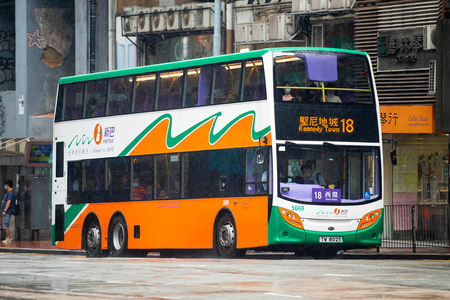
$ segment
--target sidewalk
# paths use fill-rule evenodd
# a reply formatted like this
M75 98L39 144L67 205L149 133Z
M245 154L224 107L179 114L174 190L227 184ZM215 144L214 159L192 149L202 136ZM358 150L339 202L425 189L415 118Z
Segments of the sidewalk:
M416 248L416 253L413 253L413 248L379 248L379 253L375 247L370 249L356 249L348 250L340 254L341 259L405 259L412 260L416 259L439 260L450 260L450 248Z
M52 246L51 241L47 240L42 241L14 241L10 244L6 244L0 243L0 252L21 253L34 253L43 254L64 255L80 255L84 256L86 255L84 250L68 250L62 249Z
M380 252L373 248L370 249L360 249L348 250L344 252L340 251L336 258L343 259L406 259L410 260L417 259L442 260L450 260L450 248L417 248L414 254L412 248L380 248ZM0 243L0 252L19 253L31 253L53 255L74 255L85 256L86 254L84 250L67 250L58 248L51 245L51 241L47 240L42 241L14 241L10 244L4 244ZM292 254L272 253L276 258L292 258ZM268 257L266 253L263 257Z

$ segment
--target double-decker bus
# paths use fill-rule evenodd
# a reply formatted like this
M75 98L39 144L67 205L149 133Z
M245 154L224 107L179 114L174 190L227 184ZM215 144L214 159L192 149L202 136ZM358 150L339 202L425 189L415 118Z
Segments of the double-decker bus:
M339 249L377 246L381 244L383 206L382 191L382 158L378 100L369 57L364 52L324 48L274 48L219 56L62 78L59 83L54 122L52 241L55 246L66 249L85 249L88 256L147 255L149 250L163 253L178 249L214 249L219 256L229 258L241 255L248 249L281 249L331 258Z

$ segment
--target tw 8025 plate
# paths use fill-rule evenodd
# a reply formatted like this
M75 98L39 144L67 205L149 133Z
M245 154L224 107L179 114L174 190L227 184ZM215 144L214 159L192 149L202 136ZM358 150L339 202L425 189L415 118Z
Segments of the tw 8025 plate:
M324 243L341 243L343 242L343 238L338 236L320 236L319 238L319 242Z

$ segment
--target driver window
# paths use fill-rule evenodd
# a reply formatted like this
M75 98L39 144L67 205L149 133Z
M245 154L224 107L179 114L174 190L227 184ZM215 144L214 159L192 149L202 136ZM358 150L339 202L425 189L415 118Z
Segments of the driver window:
M248 149L246 153L246 195L267 194L272 192L272 176L269 167L271 158L269 154L269 150L264 148L260 148L256 149Z

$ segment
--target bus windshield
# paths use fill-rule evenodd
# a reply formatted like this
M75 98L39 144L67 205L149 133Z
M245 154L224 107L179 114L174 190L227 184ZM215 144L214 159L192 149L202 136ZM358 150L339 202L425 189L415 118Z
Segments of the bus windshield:
M362 55L334 52L301 51L293 53L281 52L275 54L275 101L282 102L295 102L308 104L315 103L347 103L374 104L374 99L370 79L370 71L367 58Z
M279 193L282 198L304 202L309 202L335 205L357 203L379 199L381 195L381 180L379 148L375 147L340 146L324 143L324 145L300 145L288 142L278 146L278 155Z

